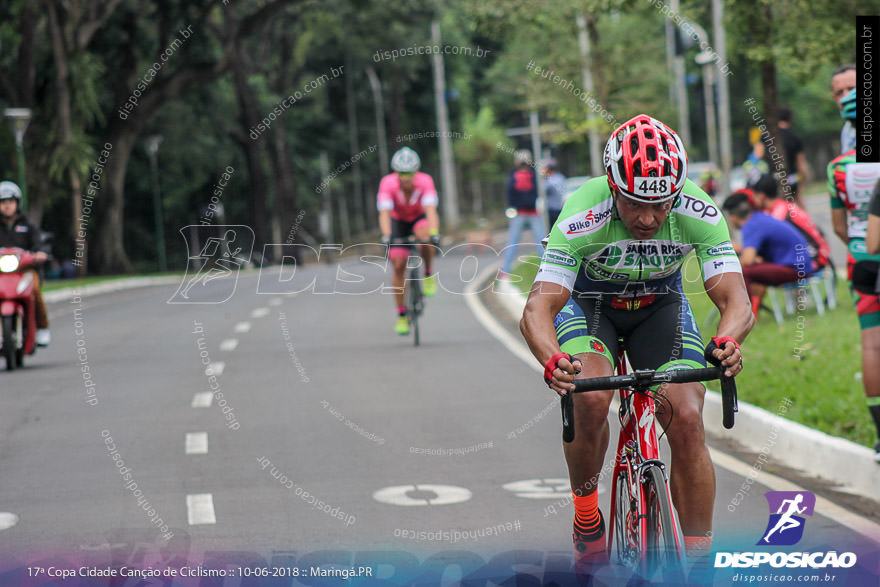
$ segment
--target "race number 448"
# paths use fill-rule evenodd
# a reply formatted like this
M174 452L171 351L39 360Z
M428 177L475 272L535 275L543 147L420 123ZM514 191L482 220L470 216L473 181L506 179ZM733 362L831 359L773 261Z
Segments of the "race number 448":
M670 183L668 179L664 178L642 178L635 181L635 192L639 195L647 196L654 195L661 195L668 194L670 190Z

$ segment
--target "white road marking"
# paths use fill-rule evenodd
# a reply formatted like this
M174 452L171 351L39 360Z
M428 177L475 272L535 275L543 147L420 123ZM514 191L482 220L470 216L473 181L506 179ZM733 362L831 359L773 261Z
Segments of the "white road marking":
M465 299L472 312L482 325L512 353L538 372L542 371L524 343L509 334L488 311L479 299L478 288L493 273L497 271L498 265L489 267L469 285L465 293ZM869 539L880 542L880 525L845 509L816 494L816 511L832 519ZM752 467L730 455L710 447L711 458L717 465L748 478L752 473ZM762 471L755 479L774 490L807 491L798 485L777 476Z
M488 268L469 284L465 293L465 301L475 316L489 333L505 346L508 350L523 361L537 372L543 373L543 369L537 364L537 360L533 356L524 343L517 340L503 327L494 318L480 301L478 292L478 285L484 282L490 274L496 273L501 263Z
M0 512L0 531L10 528L14 526L18 523L20 517L15 514L8 512Z
M189 455L192 454L208 454L208 439L207 432L197 432L195 433L187 433L185 437L185 454Z
M213 375L217 376L222 375L225 368L225 362L220 361L216 362L213 362L208 365L204 373L209 376Z
M238 339L233 338L229 338L222 341L219 346L219 350L224 351L233 351L238 345Z
M755 472L751 466L725 453L709 447L712 460L715 464L745 478L753 478L755 482L766 486L775 491L796 491L802 492L809 491L792 482L762 470ZM880 525L843 508L816 494L815 512L819 513L876 542L880 542Z
M374 499L382 503L401 506L448 505L468 501L472 496L471 491L462 487L447 485L425 484L405 485L387 487L376 491L373 495ZM433 492L437 497L415 498L407 494L414 491L427 492Z
M211 406L212 402L213 394L210 392L199 392L194 395L192 402L191 407L196 408L207 408Z
M234 332L239 333L244 333L248 332L251 328L252 324L249 322L238 322L234 328Z
M282 305L283 301L281 298L272 298L269 302L270 307L271 306L278 306Z
M186 496L187 515L188 525L193 525L216 524L216 519L214 508L212 494L208 493L202 494L190 494Z
M507 483L503 485L503 489L513 492L517 497L531 499L555 499L571 497L570 481L566 478L547 478L545 479L531 479ZM606 490L605 484L599 484L598 489L598 494L604 494Z
M251 313L251 318L260 318L269 315L269 309L264 307L254 309Z

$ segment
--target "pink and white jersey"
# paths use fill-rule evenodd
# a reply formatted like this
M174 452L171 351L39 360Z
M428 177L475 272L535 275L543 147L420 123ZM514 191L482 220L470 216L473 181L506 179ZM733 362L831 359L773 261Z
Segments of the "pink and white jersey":
M382 178L377 195L377 210L390 210L392 218L406 222L412 222L424 213L424 206L438 206L438 197L433 180L430 175L420 172L416 172L413 179L414 187L408 200L400 187L399 179L396 173L389 174Z

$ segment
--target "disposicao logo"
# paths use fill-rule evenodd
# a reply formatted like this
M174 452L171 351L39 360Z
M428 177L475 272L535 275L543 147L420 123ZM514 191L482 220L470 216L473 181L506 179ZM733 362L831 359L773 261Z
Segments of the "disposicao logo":
M815 508L815 495L809 492L772 491L765 494L770 510L769 521L763 537L757 544L783 546L794 545L802 538L805 525L805 516L812 516Z
M806 491L773 491L765 493L769 509L769 519L761 538L756 544L760 546L792 546L801 540L806 523L806 516L812 516L815 508L816 498L813 493ZM755 568L765 563L775 568L848 568L856 565L857 557L853 552L818 551L814 552L716 552L714 567Z

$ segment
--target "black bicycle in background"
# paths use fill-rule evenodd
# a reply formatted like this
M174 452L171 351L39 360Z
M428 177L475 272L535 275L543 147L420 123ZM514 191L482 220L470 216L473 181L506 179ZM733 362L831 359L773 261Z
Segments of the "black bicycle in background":
M411 235L407 237L396 237L391 240L391 245L406 245L409 249L409 256L407 260L407 268L404 285L405 289L404 302L413 337L414 346L420 346L420 337L419 318L424 310L425 298L422 288L422 280L424 279L423 260L416 250L416 245L431 244L430 241L421 241Z

